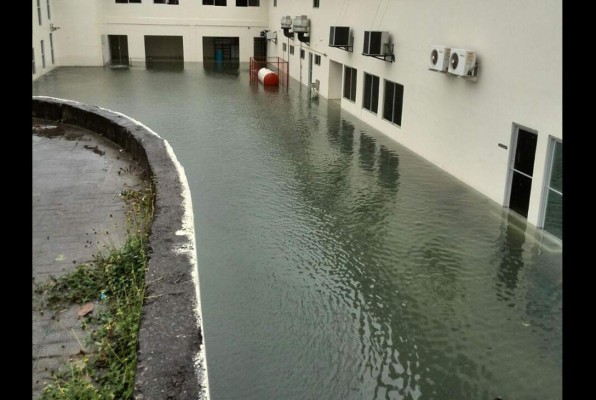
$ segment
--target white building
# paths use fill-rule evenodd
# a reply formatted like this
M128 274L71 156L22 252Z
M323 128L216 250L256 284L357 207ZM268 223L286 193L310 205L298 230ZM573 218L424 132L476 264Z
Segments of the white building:
M342 108L420 155L500 204L515 211L532 224L562 238L562 0L490 1L468 0L415 2L398 0L53 0L52 19L48 18L49 0L33 0L33 27L34 79L54 66L54 45L56 65L100 65L123 63L142 66L154 62L173 60L198 62L219 57L246 62L255 54L257 44L266 42L260 32L267 30L278 38L266 40L267 54L289 60L290 75L305 85L316 82L320 96L340 101ZM460 56L455 73L435 71L430 62L433 46L445 47ZM461 71L466 55L477 57L470 65L472 77ZM280 22L286 15L294 22L284 31ZM297 34L303 22L308 24L307 34ZM61 29L51 36L49 21ZM334 39L330 38L331 27L346 27L337 29ZM444 53L448 70L452 55ZM371 38L365 55L365 37ZM351 42L342 43L346 31ZM293 19L299 16L307 16L303 21Z
M33 0L32 27L32 75L34 79L53 69L56 65L55 52L55 35L53 31L53 10L50 0Z

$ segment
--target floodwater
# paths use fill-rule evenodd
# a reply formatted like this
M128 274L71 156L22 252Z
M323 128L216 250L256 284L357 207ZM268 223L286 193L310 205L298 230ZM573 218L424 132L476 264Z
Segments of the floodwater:
M238 71L217 70L197 62L176 70L114 70L93 67L59 68L33 82L33 94L71 99L119 111L144 123L169 141L187 174L193 201L211 399L496 399L562 399L562 252L560 242L540 238L531 227L504 212L503 208L339 108L338 101L311 100L305 87L291 79L289 88L270 92L249 83L248 66L242 63Z

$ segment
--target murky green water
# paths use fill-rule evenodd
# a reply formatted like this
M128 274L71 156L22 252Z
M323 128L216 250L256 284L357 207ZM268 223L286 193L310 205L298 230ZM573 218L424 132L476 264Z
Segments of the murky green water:
M55 70L33 83L33 94L67 98L123 112L151 127L170 142L186 171L193 196L211 397L215 399L495 399L562 399L562 253L552 242L542 246L522 224L509 222L500 207L340 109L336 102L310 101L306 91L293 80L288 91L268 92L250 85L245 64L237 73L206 71L201 64L186 64L184 71L112 70L100 68L64 68Z

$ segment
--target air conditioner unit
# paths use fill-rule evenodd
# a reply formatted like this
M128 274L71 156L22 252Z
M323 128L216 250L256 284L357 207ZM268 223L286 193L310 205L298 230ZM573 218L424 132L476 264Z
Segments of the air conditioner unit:
M373 56L383 56L386 52L387 45L389 44L389 33L386 31L364 31L364 41L363 54Z
M434 46L434 44L431 48L430 57L430 61L429 68L433 70L444 72L448 70L451 52L451 48L443 46Z
M292 20L290 16L285 16L281 18L281 28L283 29L287 29L291 28L292 24Z
M336 47L340 46L345 47L350 46L350 27L344 26L330 26L329 46Z
M473 76L476 65L476 53L472 51L461 49L452 48L451 51L448 72L460 76Z
M309 20L306 15L300 15L302 16L298 16L293 19L293 31L296 33L307 33L308 31L309 24Z

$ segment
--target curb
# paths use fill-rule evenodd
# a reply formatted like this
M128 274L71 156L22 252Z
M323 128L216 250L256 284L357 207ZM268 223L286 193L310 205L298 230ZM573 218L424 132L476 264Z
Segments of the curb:
M139 334L139 343L134 394L134 399L209 399L209 392L203 332L192 204L190 192L184 169L178 161L169 143L145 125L123 114L95 106L91 106L74 101L42 96L32 96L32 116L79 126L101 135L122 147L135 158L154 180L156 192L154 217L149 238L150 256L145 277L147 298L143 306Z

